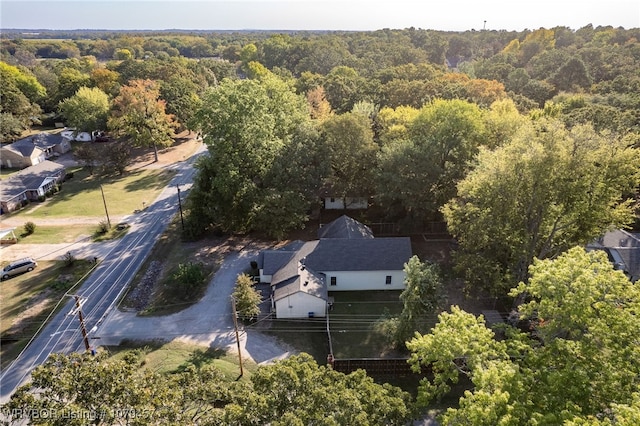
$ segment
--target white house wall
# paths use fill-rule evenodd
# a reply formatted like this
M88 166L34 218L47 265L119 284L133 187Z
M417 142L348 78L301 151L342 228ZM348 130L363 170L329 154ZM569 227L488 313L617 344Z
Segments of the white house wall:
M265 283L271 283L272 277L272 275L270 275L264 274L264 269L260 269L259 272L259 274L260 282Z
M368 209L368 203L366 198L358 197L349 197L343 198L337 197L333 198L329 197L326 197L324 203L324 208L328 210L341 210L345 209L349 210L362 209Z
M276 314L276 318L308 318L311 311L314 317L326 317L326 301L306 293L302 292L297 292L275 302Z
M395 270L393 271L323 271L326 276L326 280L328 291L352 291L375 290L401 290L405 288L404 284L405 272ZM391 284L386 284L386 277L391 275ZM332 281L332 277L336 278L336 285L331 285Z

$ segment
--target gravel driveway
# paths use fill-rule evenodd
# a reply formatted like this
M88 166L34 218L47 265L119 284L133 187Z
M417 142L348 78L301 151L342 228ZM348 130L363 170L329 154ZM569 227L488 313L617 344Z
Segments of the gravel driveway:
M240 251L230 254L216 273L202 299L197 304L177 313L165 316L151 317L138 317L136 312L124 312L117 310L112 311L93 334L101 345L119 345L124 339L135 340L150 340L159 339L169 341L174 340L237 352L237 347L231 311L230 297L235 283L236 277L246 269L251 261L257 258L259 249L247 247ZM275 360L285 358L296 351L272 337L253 330L247 331L241 330L241 345L243 357L252 359L258 364L271 362Z

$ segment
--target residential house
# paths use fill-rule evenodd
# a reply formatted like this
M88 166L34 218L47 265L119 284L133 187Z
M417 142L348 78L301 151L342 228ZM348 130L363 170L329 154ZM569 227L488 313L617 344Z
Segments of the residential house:
M42 196L43 196L57 184L63 181L65 176L65 166L51 161L45 160L33 166L28 167L12 175L8 178L3 180L0 189L0 214L12 212L28 201L38 200Z
M259 259L260 278L262 282L270 283L272 290L272 308L278 318L324 317L328 306L329 292L343 291L400 290L404 289L404 265L412 255L410 239L406 237L388 238L375 238L369 228L347 216L342 216L319 230L319 240L307 242L296 241L280 249L263 251Z
M35 165L43 161L63 154L71 150L71 146L69 141L58 134L52 134L43 132L38 134L27 137L7 145L3 145L0 149L0 163L2 167L11 168L23 168Z
M607 254L615 269L621 270L629 277L632 282L637 282L640 278L640 234L635 234L620 229L616 229L606 233L598 240L587 247L589 249L597 249L604 250Z

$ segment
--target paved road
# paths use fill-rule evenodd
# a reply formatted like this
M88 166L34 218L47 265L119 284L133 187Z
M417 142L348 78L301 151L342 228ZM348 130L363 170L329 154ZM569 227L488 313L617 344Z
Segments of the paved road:
M151 250L155 242L178 210L178 193L176 185L180 185L181 197L185 196L192 183L195 170L192 166L197 154L187 161L173 166L178 172L168 186L147 209L130 220L131 228L126 236L117 242L103 257L99 265L76 293L83 301L82 310L90 337L113 307ZM73 309L74 302L70 296L63 309L51 319L19 356L0 376L0 403L6 402L17 387L28 379L31 371L37 366L43 363L51 353L67 353L77 351L85 351L77 315L68 315ZM204 147L198 153L204 152Z

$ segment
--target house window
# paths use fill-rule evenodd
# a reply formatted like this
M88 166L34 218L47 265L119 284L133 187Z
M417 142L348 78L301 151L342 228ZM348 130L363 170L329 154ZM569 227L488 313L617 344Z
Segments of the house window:
M330 200L331 203L334 203L335 202L335 198L333 197L331 197Z
M390 275L386 276L386 284L389 285L392 283L392 276L388 276Z
M337 283L337 277L331 277L330 280L330 284L331 286L335 286Z

